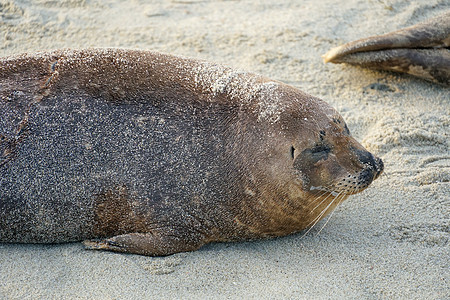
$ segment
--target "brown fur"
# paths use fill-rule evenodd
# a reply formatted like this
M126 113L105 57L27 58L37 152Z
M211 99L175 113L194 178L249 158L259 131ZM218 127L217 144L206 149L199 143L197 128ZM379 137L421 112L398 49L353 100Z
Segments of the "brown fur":
M260 76L209 63L152 52L111 49L91 49L78 51L66 50L0 59L0 82L1 150L0 180L3 188L0 193L0 242L52 243L90 239L84 243L89 248L150 255L165 255L177 252L194 250L209 242L245 240L291 234L315 224L347 197L364 189L383 171L383 162L368 152L351 136L341 116L326 103L295 88ZM27 134L23 135L23 123L27 124Z

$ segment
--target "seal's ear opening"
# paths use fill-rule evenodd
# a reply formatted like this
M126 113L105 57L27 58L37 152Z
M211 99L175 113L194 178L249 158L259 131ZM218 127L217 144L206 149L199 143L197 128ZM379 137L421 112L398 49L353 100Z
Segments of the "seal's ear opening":
M294 159L295 158L295 154L294 156L295 152L295 149L292 145L290 149L291 158Z

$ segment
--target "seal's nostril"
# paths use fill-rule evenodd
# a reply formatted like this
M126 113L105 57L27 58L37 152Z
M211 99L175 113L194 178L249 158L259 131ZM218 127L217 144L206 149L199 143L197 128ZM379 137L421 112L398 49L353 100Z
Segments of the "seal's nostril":
M368 184L379 177L379 175L383 172L384 168L384 166L383 162L380 158L373 156L370 152L358 149L354 149L357 155L360 162L364 165L364 169L366 169L361 174L361 178L364 178L367 182Z
M377 173L376 174L375 179L382 173L384 169L384 165L383 161L379 158L375 158L376 168Z
M376 159L371 153L367 151L363 151L358 149L356 152L361 163L367 166L374 171L378 170L377 166Z

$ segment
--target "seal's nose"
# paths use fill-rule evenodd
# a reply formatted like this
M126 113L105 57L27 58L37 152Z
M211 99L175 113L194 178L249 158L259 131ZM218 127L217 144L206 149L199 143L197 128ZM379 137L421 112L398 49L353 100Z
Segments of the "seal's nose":
M358 157L360 161L365 167L361 172L358 178L358 184L361 189L366 188L373 180L377 179L384 169L384 165L381 159L373 156L370 152L364 151L358 151Z
M380 158L373 156L370 152L364 151L366 152L360 151L358 153L359 160L365 165L366 165L372 170L373 174L373 180L374 180L379 177L379 175L383 172L384 168L384 164L382 160Z

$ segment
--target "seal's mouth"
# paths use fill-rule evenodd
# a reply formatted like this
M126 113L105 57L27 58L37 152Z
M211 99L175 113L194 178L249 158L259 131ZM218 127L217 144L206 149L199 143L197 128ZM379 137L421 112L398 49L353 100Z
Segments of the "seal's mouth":
M370 158L369 162L365 162L364 165L365 166L363 170L356 174L349 174L345 177L335 184L333 192L342 192L348 195L355 194L361 192L367 188L371 183L381 175L384 169L384 163L380 158L374 157L370 153Z

